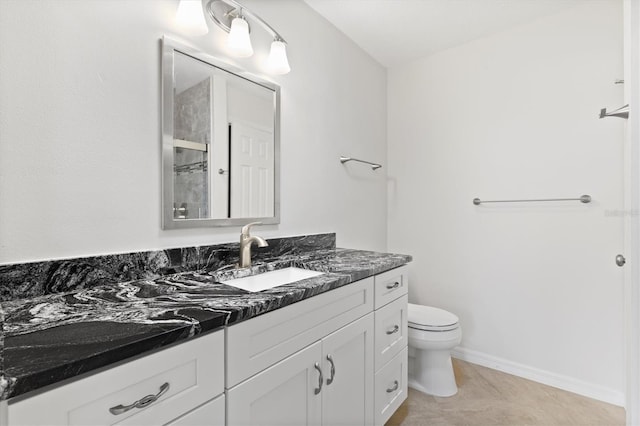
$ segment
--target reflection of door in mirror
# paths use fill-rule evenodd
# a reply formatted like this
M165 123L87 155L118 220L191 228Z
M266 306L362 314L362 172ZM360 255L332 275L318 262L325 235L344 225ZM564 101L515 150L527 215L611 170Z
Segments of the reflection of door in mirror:
M212 86L210 76L186 88L176 87L174 98L174 219L193 219L209 217L209 175L210 171L209 162L211 134L212 130L211 95Z
M230 207L231 217L268 217L274 215L274 142L272 105L273 103L272 92L259 86L248 87L246 84L240 85L234 82L230 82L227 89L228 103L228 112L230 132Z
M238 122L232 122L231 127L231 213L233 217L265 217L274 215L273 208L274 165L273 156L273 133L246 123Z

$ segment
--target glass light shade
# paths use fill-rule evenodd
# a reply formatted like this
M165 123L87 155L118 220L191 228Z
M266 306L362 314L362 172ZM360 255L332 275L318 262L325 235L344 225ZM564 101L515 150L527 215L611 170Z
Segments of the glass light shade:
M233 19L227 41L227 46L233 55L240 57L248 57L253 54L253 50L250 39L248 23L242 18L238 17Z
M180 29L186 34L192 36L202 36L208 33L209 30L204 17L201 0L181 0L178 6L176 17L176 22Z
M291 69L288 60L286 52L286 44L281 41L276 40L271 43L270 53L267 59L267 63L266 64L268 71L274 74L285 74L289 73Z

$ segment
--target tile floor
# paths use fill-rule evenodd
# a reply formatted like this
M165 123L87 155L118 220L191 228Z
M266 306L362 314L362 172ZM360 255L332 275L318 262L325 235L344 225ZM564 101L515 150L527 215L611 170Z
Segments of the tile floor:
M441 426L448 425L483 426L573 426L582 425L605 426L623 426L625 422L625 412L623 408L601 402L494 370L458 360L454 360L454 369L459 389L458 395L447 398L433 397L411 389L407 400L387 423L386 426Z

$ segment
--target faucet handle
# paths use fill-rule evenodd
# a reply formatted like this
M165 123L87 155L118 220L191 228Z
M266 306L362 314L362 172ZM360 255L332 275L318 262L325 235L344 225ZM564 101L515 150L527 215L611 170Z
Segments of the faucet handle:
M248 236L250 232L250 228L255 225L260 225L263 223L261 222L253 222L243 226L241 230L241 235L246 235Z

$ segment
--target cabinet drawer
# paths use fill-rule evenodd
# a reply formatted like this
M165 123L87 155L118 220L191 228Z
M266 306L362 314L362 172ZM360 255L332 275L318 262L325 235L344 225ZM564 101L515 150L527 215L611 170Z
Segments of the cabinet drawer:
M8 425L155 425L164 424L193 409L223 392L224 376L224 330L188 341L81 379L32 397L8 404ZM110 409L119 406L128 406L148 396L159 395L158 399L141 408L133 408L114 414Z
M221 395L213 400L212 400L167 424L165 426L225 426L225 395Z
M402 266L375 276L375 310L394 300L399 297L408 293L408 266Z
M367 278L260 316L256 318L230 326L227 330L227 380L226 387L230 388L345 325L365 315L373 310L373 278Z
M375 374L375 421L376 425L383 425L398 408L407 397L407 358L408 350L406 347L379 371Z
M375 370L377 371L388 362L403 349L407 346L408 337L407 318L408 296L405 295L375 311Z

